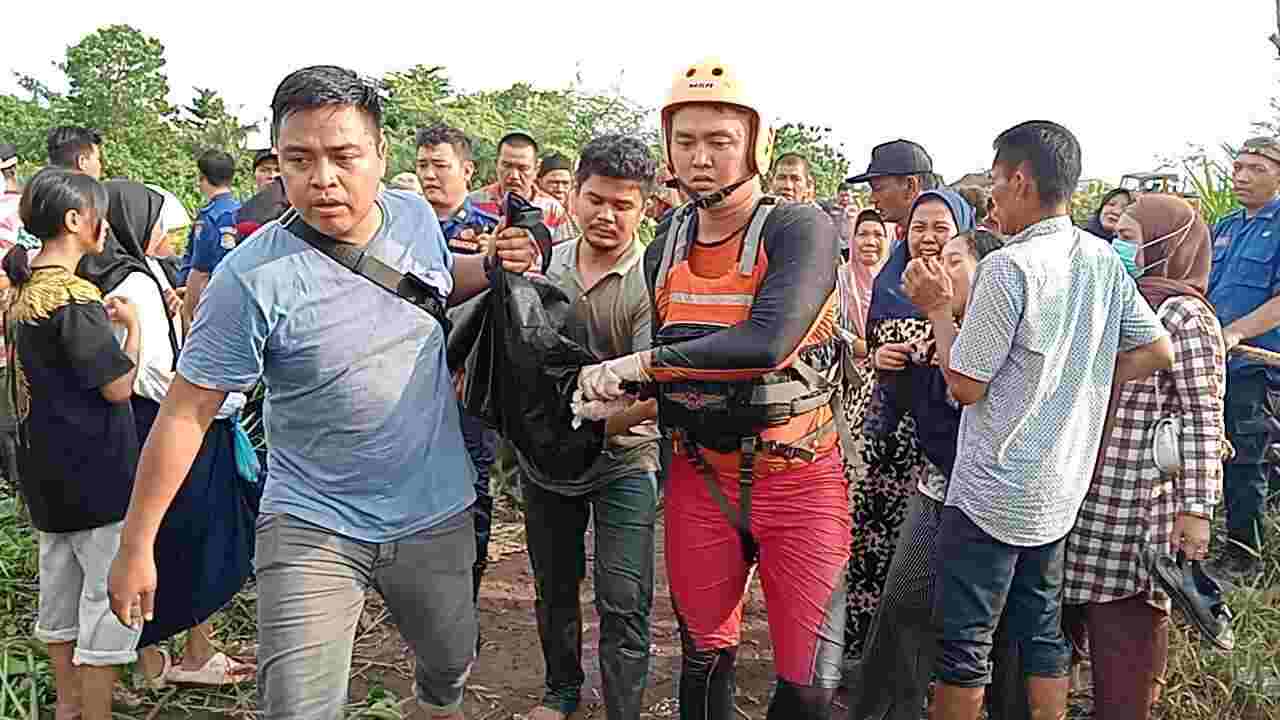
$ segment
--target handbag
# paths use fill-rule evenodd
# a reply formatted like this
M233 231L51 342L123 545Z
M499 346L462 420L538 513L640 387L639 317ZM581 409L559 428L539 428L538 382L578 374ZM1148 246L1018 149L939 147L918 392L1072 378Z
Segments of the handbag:
M1181 418L1177 416L1165 416L1156 421L1153 430L1151 453L1156 467L1162 475L1169 476L1180 473L1184 467L1180 448L1182 433L1182 425Z
M1183 471L1183 460L1181 452L1182 420L1179 415L1166 415L1163 409L1162 392L1160 379L1163 373L1158 373L1156 377L1156 405L1159 418L1152 427L1151 452L1154 464L1163 476L1173 476Z

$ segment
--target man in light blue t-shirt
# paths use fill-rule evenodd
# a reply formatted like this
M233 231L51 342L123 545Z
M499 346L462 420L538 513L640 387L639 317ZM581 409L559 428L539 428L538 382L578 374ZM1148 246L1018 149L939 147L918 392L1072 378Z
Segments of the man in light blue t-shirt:
M519 273L532 265L537 246L525 230L505 229L496 234L496 256L451 257L431 206L418 194L378 190L387 162L377 91L349 70L328 66L299 70L282 81L273 99L273 120L285 189L296 214L266 225L223 259L204 294L170 391L142 460L111 585L112 607L125 623L137 624L148 616L157 581L151 551L157 529L225 393L248 390L261 376L267 387L268 472L258 529L259 707L267 718L338 718L345 703L354 632L367 587L378 589L417 659L415 693L431 719L461 719L462 691L475 654L476 617L471 595L473 470L464 446L445 357L445 334L436 316L362 277L309 245L299 235L317 231L420 280L442 299L458 303L486 288L494 262Z

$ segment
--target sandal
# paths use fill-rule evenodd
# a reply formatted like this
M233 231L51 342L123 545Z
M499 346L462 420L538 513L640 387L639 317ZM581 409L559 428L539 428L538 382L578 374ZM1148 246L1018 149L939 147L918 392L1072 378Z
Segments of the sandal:
M175 684L217 687L238 683L247 677L251 677L257 670L254 666L231 659L224 652L216 652L199 670L191 671L178 666L171 667L166 676L167 681Z
M148 678L139 665L136 672L133 676L133 689L137 691L155 691L167 688L167 677L174 667L169 652L163 647L156 648L162 657L163 661L160 673L153 677Z
M1223 651L1232 651L1236 642L1231 624L1233 616L1224 599L1221 584L1204 571L1200 561L1189 561L1180 549L1176 559L1168 555L1153 556L1152 568L1161 586L1183 613L1197 628L1206 639Z

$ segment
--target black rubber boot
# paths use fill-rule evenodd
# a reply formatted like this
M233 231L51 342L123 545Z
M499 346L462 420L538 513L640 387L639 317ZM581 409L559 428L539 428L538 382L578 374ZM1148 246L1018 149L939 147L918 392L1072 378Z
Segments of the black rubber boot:
M767 720L830 720L832 705L837 689L795 685L779 678L776 689L768 709Z
M682 632L683 657L679 691L679 711L681 720L735 720L734 701L737 646L713 650L696 651L686 633Z

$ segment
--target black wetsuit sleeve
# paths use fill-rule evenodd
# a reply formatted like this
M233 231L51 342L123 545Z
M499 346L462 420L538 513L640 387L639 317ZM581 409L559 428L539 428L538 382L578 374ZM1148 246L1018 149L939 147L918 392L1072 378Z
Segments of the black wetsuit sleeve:
M655 348L653 362L655 378L662 382L665 369L720 371L717 377L724 379L723 371L740 371L743 378L769 373L786 362L814 326L835 288L839 240L833 224L817 207L808 205L785 205L772 212L764 227L762 241L768 260L768 266L747 321L702 337ZM646 253L646 269L652 294L663 249L663 242L654 242ZM661 227L657 238L665 238L665 227ZM655 332L659 324L655 313Z

